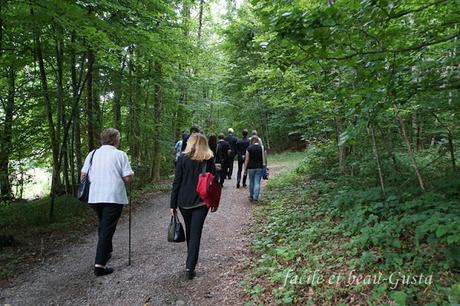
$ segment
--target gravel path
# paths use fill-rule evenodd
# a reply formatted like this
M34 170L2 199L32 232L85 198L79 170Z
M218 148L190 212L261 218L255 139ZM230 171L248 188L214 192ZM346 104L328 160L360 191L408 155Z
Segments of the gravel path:
M246 188L236 189L235 174L232 181L226 181L219 210L215 213L209 213L203 231L199 262L196 269L197 277L191 281L185 279L186 243L167 243L166 233L170 218L169 211L169 193L155 195L133 213L132 226L132 266L127 265L128 235L127 208L124 211L113 240L114 246L113 256L109 265L116 269L113 274L96 278L92 272L96 240L96 231L85 237L77 244L65 247L55 256L29 271L18 276L3 288L0 293L0 304L21 305L183 305L242 305L244 296L239 282L243 276L246 260L248 240L247 229L251 221L253 204L248 201L248 192ZM272 174L275 168L271 167Z

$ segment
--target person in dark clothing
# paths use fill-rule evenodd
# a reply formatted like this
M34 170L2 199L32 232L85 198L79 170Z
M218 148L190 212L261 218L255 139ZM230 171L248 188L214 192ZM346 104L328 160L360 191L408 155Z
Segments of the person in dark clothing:
M199 133L200 131L199 127L195 125L191 125L193 126L190 129L190 134L185 134L182 141L181 152L183 152L186 148L187 142L190 136L194 133Z
M236 150L238 162L237 183L236 187L240 189L241 176L245 159L245 157L246 151L250 144L250 142L248 138L248 130L244 129L242 133L243 138L242 139L238 139L236 146ZM247 175L243 175L243 187L246 187L246 183Z
M224 181L227 175L228 168L229 162L229 158L228 153L230 149L230 145L224 139L224 134L220 133L218 137L220 139L219 140L217 144L215 163L216 161L217 173L218 181L223 188Z
M170 208L172 216L176 214L177 207L179 207L185 223L187 247L186 272L187 279L193 279L195 275L195 268L198 260L201 236L204 222L208 212L208 208L196 192L196 188L198 183L198 177L204 164L206 164L206 171L215 175L216 171L212 152L209 148L207 140L205 136L199 133L195 133L190 136L186 149L180 157L177 164L171 195ZM211 212L216 211L216 208L211 208Z
M236 155L236 148L237 138L233 136L234 130L231 128L228 129L228 135L223 139L230 144L230 150L228 153L229 160L227 174L227 178L230 180L233 172L233 162Z
M216 134L213 133L209 135L209 137L208 141L209 147L213 153L215 158L217 154L217 143L218 139L216 135Z
M249 175L249 191L250 195L249 197L250 201L258 201L260 193L260 183L262 176L263 171L263 167L266 166L266 161L264 149L260 143L260 139L256 136L252 136L251 139L251 145L247 149L246 154L244 175Z

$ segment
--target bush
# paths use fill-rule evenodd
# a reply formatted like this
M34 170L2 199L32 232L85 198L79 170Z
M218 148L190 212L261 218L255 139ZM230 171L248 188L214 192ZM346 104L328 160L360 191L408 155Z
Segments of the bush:
M384 192L378 187L378 180L365 178L376 169L372 162L360 164L362 168L353 175L337 175L336 148L332 145L309 149L306 157L295 170L281 174L270 182L265 204L257 213L258 223L253 248L257 259L253 264L253 275L245 282L249 295L257 285L257 295L252 296L255 304L270 300L287 304L297 303L348 304L351 295L357 305L359 301L372 305L387 304L393 301L399 305L432 303L446 305L458 298L458 289L460 265L460 177L446 174L424 172L431 183L429 192L421 193L415 181L404 185L399 177L392 185L388 183ZM388 278L395 270L413 275L432 275L433 282L429 285L423 283L394 285L387 283L370 286L363 284L337 288L318 283L300 287L295 277L304 278L316 271L322 275L329 276L339 271L345 274L355 270L364 275L379 273Z

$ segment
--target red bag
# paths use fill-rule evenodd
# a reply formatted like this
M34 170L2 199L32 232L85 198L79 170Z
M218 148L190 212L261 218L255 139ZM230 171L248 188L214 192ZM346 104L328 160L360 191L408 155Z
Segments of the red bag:
M205 162L199 175L196 191L199 196L203 201L206 204L207 208L217 208L219 205L221 194L221 187L215 179L214 175L210 172L206 172L206 162Z

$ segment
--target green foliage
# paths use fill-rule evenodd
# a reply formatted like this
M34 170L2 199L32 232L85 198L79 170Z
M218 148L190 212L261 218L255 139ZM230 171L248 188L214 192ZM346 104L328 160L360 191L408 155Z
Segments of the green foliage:
M417 180L422 191L429 183L424 178L426 173L437 167L437 160L451 160L451 172L457 171L458 150L455 145L460 136L458 126L460 111L458 100L458 82L459 68L455 64L459 58L458 24L460 9L457 1L444 1L429 3L422 1L401 2L389 1L249 1L240 9L238 17L226 27L224 49L227 59L227 85L223 88L237 109L229 113L241 126L250 125L260 129L273 147L283 147L297 143L317 144L334 142L337 146L336 158L340 161L340 173L359 175L365 180L379 179L382 186L404 177L412 183ZM438 154L419 156L419 152L429 148Z
M82 232L86 232L91 228L88 228L89 221L94 219L94 212L89 206L82 203L73 197L69 196L58 197L56 201L55 221L50 223L49 216L49 197L32 201L19 201L8 204L0 205L0 226L2 230L1 234L14 238L14 245L0 248L0 279L4 279L15 275L18 266L22 265L30 260L29 248L32 248L35 255L37 251L36 246L51 238L50 244L54 245L62 240L75 239L81 236Z
M33 229L38 231L45 230L50 226L62 229L75 223L83 222L88 215L93 213L89 206L82 203L73 197L69 196L64 196L57 199L56 212L56 218L55 222L50 223L48 213L49 198L47 198L31 201L22 201L0 206L0 226L7 232L11 230L12 232L22 231L26 232L27 229ZM32 237L35 233L29 232Z
M460 177L450 175L448 184L444 176L440 178L436 172L431 174L433 185L429 192L421 193L413 184L405 187L398 182L382 191L373 181L365 180L365 176L336 176L339 166L330 153L334 151L332 145L315 146L307 151L305 158L296 169L282 173L268 183L268 192L264 198L263 206L256 211L257 219L255 238L252 247L255 257L252 266L252 276L243 283L253 302L272 301L282 304L305 304L313 302L317 304L348 304L346 297L354 296L354 303L363 302L373 306L392 302L398 305L427 304L446 305L456 298L456 285L460 279L457 271L460 267L458 241L460 234L460 218L458 190ZM381 274L381 278L387 280L373 283L350 282L350 273L355 276L373 276ZM388 280L392 273L416 275L425 274L422 282L403 283L402 274L393 274L392 283ZM343 278L340 286L327 283L330 277L340 274ZM315 272L324 278L324 283L314 278ZM396 275L402 276L400 281L395 285ZM251 290L258 285L258 295ZM357 173L368 173L364 168ZM448 162L440 167L449 167ZM426 276L432 275L431 282ZM370 167L368 163L360 167Z
M9 276L13 275L19 262L19 259L17 255L13 252L2 250L0 253L0 279L3 279L8 277Z

